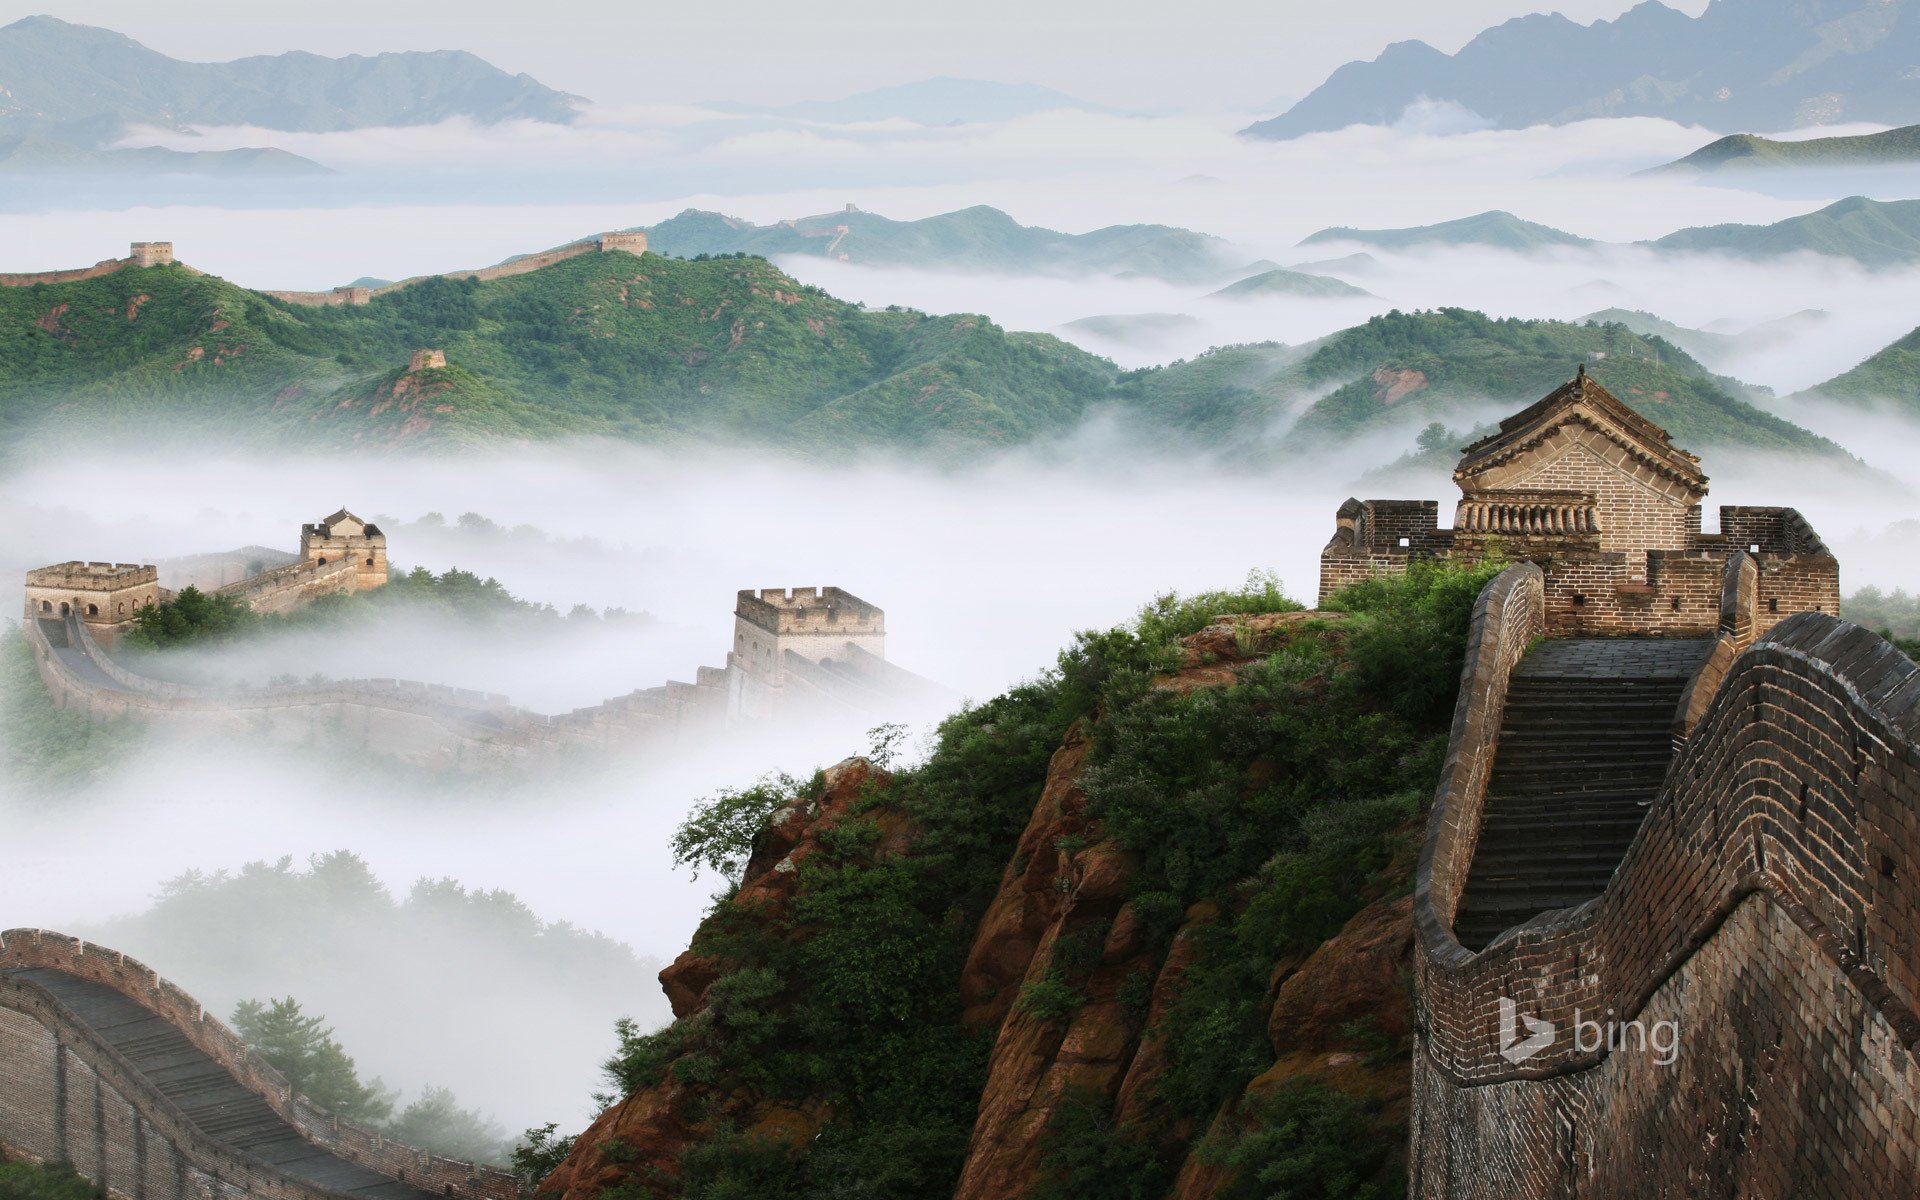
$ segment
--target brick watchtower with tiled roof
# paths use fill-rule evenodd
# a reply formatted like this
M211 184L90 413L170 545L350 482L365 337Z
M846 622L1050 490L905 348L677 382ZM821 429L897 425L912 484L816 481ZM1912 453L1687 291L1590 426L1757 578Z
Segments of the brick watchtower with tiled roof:
M1838 563L1801 515L1791 508L1722 507L1719 534L1702 534L1702 507L1708 482L1697 457L1673 445L1667 432L1639 414L1586 374L1583 366L1574 379L1505 421L1494 434L1468 447L1453 475L1461 490L1452 529L1439 528L1436 501L1348 500L1338 511L1336 533L1322 553L1320 597L1372 575L1402 573L1413 560L1442 558L1472 562L1494 557L1535 562L1546 571L1549 630L1558 636L1593 635L1703 636L1717 629L1726 561L1738 552L1751 554L1759 567L1759 610L1766 625L1799 611L1838 612Z
M318 522L301 526L300 551L302 559L324 564L350 558L356 566L355 590L362 591L384 586L388 579L387 539L378 526L365 522L344 508Z

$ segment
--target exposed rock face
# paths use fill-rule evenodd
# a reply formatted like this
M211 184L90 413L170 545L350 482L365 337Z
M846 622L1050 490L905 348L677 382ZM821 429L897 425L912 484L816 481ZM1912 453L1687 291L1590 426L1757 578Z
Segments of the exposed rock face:
M671 1194L663 1190L677 1173L680 1156L724 1121L750 1133L802 1146L813 1138L827 1114L759 1100L739 1090L722 1096L680 1084L670 1072L659 1085L639 1091L603 1113L577 1140L573 1154L537 1188L539 1194L571 1200L591 1200L612 1187L640 1188L636 1195ZM888 777L864 759L848 759L826 771L820 798L781 810L756 846L731 906L742 911L780 912L790 900L798 881L798 864L818 849L820 835L846 819L868 786ZM724 960L702 954L698 932L693 945L660 974L677 1019L692 1016L703 1008L713 983L727 972ZM883 853L897 853L907 839L904 819L879 813Z
M962 1020L970 1030L997 1032L972 1134L955 1192L955 1200L1009 1200L1030 1195L1046 1177L1050 1127L1065 1103L1093 1105L1118 1126L1150 1126L1183 1166L1169 1196L1205 1200L1228 1182L1222 1169L1192 1153L1207 1123L1174 1119L1154 1094L1169 1052L1151 1030L1164 1019L1200 952L1205 928L1221 916L1212 902L1189 908L1171 939L1153 935L1128 901L1140 865L1087 816L1082 780L1093 748L1089 729L1076 724L1052 756L1043 790L973 934L961 975ZM1356 1028L1380 1045L1400 1045L1409 1029L1410 901L1388 899L1367 906L1316 951L1275 964L1267 1025L1275 1066L1247 1088L1251 1096L1302 1074L1392 1104L1404 1104L1409 1070L1404 1053L1386 1053L1371 1063L1354 1050ZM571 1200L592 1200L608 1187L672 1178L678 1159L717 1119L801 1146L817 1134L827 1114L757 1102L746 1089L700 1096L670 1079L611 1108L579 1139L574 1155L538 1189ZM857 758L829 770L821 797L776 813L754 852L732 907L770 915L787 911L799 881L798 865L820 849L822 836L852 815L869 782L886 778ZM1304 622L1339 622L1340 614L1284 613L1221 618L1187 640L1181 666L1156 686L1183 691L1230 684L1237 666L1268 655ZM677 1017L697 1015L730 965L704 951L700 934L692 947L661 974ZM869 807L858 816L880 824L882 854L908 851L914 833L903 816ZM1227 1105L1212 1124L1227 1131L1244 1126L1243 1097Z

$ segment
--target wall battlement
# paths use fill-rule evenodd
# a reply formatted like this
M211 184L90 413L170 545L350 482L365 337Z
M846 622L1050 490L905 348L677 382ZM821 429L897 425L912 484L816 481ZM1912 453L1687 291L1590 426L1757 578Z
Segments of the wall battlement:
M736 613L742 619L768 632L783 635L817 633L848 634L885 634L885 624L882 610L837 587L747 589L739 592Z

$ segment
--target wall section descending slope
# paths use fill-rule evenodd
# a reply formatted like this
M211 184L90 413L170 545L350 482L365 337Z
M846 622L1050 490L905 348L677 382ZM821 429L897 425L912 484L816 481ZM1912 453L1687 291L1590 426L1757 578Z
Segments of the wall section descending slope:
M1873 633L1811 612L1786 619L1735 659L1688 733L1664 787L1604 895L1584 905L1535 918L1474 955L1452 936L1449 882L1455 861L1472 859L1444 781L1416 884L1419 1002L1412 1140L1413 1194L1420 1197L1594 1197L1694 1195L1877 1197L1920 1194L1920 742L1920 669ZM1529 1051L1514 1042L1516 1014L1551 1024L1552 1041ZM1676 1053L1658 1054L1643 1039L1669 1021ZM1488 691L1469 658L1466 692Z
M515 1200L522 1190L512 1173L431 1155L341 1119L294 1094L285 1080L191 997L134 960L107 949L40 929L0 933L0 1147L43 1161L65 1161L115 1195L132 1200L200 1200L244 1196L291 1200L351 1197L361 1200Z

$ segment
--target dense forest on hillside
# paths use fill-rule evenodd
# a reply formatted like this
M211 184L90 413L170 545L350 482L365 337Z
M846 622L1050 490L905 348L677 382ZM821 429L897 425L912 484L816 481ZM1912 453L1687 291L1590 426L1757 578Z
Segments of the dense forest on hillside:
M1523 406L1558 385L1584 360L1600 380L1694 448L1725 445L1836 455L1834 446L1747 403L1739 382L1714 376L1676 346L1613 323L1495 320L1460 309L1385 314L1304 347L1234 346L1164 367L1128 372L1048 335L1010 332L979 316L863 309L796 282L763 259L740 256L687 260L613 252L582 255L524 275L485 282L433 278L354 307L298 307L174 266L129 270L75 283L0 289L0 422L15 455L31 453L31 430L192 430L306 446L444 446L584 435L669 443L752 443L836 455L863 447L949 458L1060 435L1097 412L1114 412L1158 445L1171 434L1230 456L1259 459L1321 453L1331 444L1378 429L1403 430L1467 407ZM448 365L407 370L412 352L443 349Z

